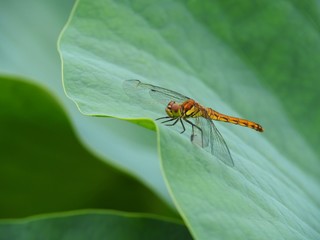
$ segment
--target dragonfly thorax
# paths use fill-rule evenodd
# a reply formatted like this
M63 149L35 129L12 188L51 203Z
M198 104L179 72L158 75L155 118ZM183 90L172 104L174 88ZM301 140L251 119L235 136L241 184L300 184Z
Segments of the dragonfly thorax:
M182 117L183 111L183 107L179 104L173 101L170 101L167 106L166 108L166 112L169 117L173 118L177 118Z

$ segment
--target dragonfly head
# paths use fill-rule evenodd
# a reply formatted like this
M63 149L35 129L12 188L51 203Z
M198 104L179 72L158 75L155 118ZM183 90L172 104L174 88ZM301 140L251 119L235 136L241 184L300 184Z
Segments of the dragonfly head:
M170 101L167 106L166 108L166 112L169 117L174 118L178 118L182 116L182 108L181 104L179 104L173 101Z

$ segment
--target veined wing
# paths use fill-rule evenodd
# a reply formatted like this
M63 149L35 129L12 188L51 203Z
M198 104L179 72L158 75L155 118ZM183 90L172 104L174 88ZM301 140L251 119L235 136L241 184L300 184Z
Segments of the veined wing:
M209 139L210 125L207 124L207 119L205 119L201 117L197 117L196 119L195 117L195 125L198 127L192 126L192 130L191 141L195 144L203 148L207 148L209 145L210 137Z
M232 167L234 166L234 163L228 147L224 139L221 134L216 127L212 120L206 119L209 124L210 122L211 128L210 139L211 153L216 156L222 161L226 164Z
M189 99L189 98L177 92L164 88L149 84L143 83L139 80L131 79L133 80L125 80L123 84L123 87L125 91L128 95L133 95L138 91L142 90L149 91L150 96L159 102L164 104L168 104L170 101L174 101L178 103L181 103Z
M226 164L232 167L234 166L234 163L228 147L224 139L221 134L216 127L211 119L208 119L201 117L195 119L195 123L200 129L201 127L202 132L198 129L194 127L193 133L191 138L192 142L200 146Z

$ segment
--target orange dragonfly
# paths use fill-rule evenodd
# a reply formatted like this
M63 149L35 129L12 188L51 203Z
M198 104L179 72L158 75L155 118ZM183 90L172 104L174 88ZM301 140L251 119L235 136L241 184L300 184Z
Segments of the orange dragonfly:
M191 141L197 145L205 149L229 166L234 166L234 163L227 145L224 139L212 120L227 122L250 128L260 132L264 131L260 124L247 120L222 114L210 108L205 107L198 103L194 100L177 92L153 85L144 83L139 80L126 80L123 85L124 89L128 95L135 94L139 90L147 90L150 96L160 102L167 104L165 109L167 116L158 118L155 120L164 120L160 123L164 123L168 126L174 126L179 122L182 127L181 133L185 132L186 128L185 127L184 122L190 124L192 128Z

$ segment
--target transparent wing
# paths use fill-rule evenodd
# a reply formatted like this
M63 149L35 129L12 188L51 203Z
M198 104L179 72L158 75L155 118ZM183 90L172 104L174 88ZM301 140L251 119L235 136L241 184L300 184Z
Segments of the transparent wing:
M191 141L195 144L203 148L204 148L208 147L210 139L209 135L210 131L210 124L209 126L206 122L206 119L198 117L199 118L195 118L195 125L198 127L192 126L192 128Z
M195 144L203 148L210 153L226 164L233 167L234 163L229 150L225 141L220 133L214 124L212 120L200 117L195 119L195 125L198 127L192 126L191 141Z
M221 134L218 130L211 119L206 119L208 123L211 127L210 128L210 141L211 153L214 155L226 164L232 167L234 166L234 163L228 147L224 139Z
M151 97L158 101L159 102L164 104L168 104L170 101L174 101L180 103L181 103L189 99L189 98L177 92L167 89L149 84L143 83L139 80L131 79L133 80L125 80L123 83L123 87L126 93L130 96L135 95L142 90L143 91L148 91ZM137 94L140 95L142 94Z

